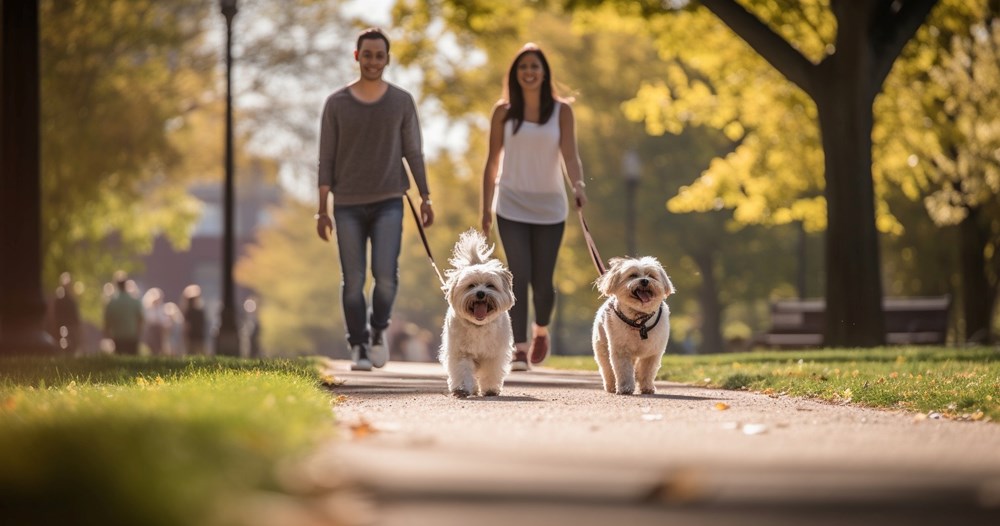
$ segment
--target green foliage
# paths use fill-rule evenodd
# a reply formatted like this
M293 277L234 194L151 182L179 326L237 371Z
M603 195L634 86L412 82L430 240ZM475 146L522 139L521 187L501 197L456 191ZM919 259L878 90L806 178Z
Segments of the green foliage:
M221 502L260 489L280 489L274 475L277 464L301 454L332 432L329 396L318 389L319 377L314 361L155 360L121 357L103 357L90 359L5 359L0 374L0 502L6 520L19 524L210 524Z
M86 283L103 283L116 268L135 269L136 255L151 252L154 234L163 233L179 247L188 244L188 232L199 213L192 199L183 192L181 183L191 174L179 171L182 152L178 143L187 131L182 115L200 104L209 84L214 57L202 48L203 20L208 16L207 5L199 1L155 2L150 0L62 2L47 0L40 3L42 179L42 244L45 282L53 287L59 274L67 270ZM100 297L96 288L82 297L85 315L92 320L99 319Z
M659 379L727 389L747 389L773 395L802 396L835 402L890 409L901 409L923 413L936 412L950 418L967 419L1000 419L1000 352L993 348L899 347L895 348L814 350L808 351L765 351L698 356L665 355ZM596 370L596 362L591 358L552 357L546 364L551 367Z
M344 323L341 315L339 258L336 243L324 243L315 232L314 208L292 199L286 199L275 211L272 225L258 231L255 243L249 247L245 256L238 261L234 277L243 285L258 291L260 298L258 314L262 325L268 329L262 332L262 347L274 355L286 356L323 353L334 355L337 344L344 341Z

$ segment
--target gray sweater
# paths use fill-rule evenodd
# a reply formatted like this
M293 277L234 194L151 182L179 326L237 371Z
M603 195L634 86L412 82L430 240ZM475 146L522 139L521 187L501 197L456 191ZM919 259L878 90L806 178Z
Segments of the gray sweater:
M402 195L410 186L402 160L406 158L421 196L429 194L422 151L422 140L414 100L408 92L390 83L385 95L376 102L365 103L358 100L344 87L330 95L325 102L321 124L319 147L318 186L330 186L336 204L367 204Z

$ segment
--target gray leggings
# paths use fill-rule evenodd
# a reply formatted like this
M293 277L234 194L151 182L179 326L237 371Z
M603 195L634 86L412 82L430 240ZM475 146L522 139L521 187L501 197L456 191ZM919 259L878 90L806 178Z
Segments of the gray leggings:
M549 225L542 225L518 222L506 219L497 215L497 227L513 278L513 288L516 301L510 313L515 344L528 342L528 289L530 283L536 324L543 327L549 325L555 302L555 291L553 280L555 265L565 226L565 222Z

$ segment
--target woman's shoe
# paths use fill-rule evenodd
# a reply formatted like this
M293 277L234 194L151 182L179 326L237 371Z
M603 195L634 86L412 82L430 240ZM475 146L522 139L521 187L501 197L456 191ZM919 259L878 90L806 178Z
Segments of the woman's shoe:
M535 336L532 341L529 351L531 362L531 364L540 364L547 358L549 350L549 336L547 334L543 335Z

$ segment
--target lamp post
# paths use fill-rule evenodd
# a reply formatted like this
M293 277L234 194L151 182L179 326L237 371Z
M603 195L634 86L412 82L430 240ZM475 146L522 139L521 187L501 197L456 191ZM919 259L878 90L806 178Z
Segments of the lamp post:
M633 150L627 150L623 156L622 163L622 174L625 184L626 195L625 228L626 249L629 256L637 257L636 226L636 198L639 181L641 173L641 164L639 156L637 152Z
M234 169L231 73L232 69L232 24L237 11L237 0L220 0L221 11L226 20L226 108L225 153L224 216L223 261L223 293L220 325L216 339L215 354L226 356L240 356L240 344L236 319L235 299L233 275L234 257Z

